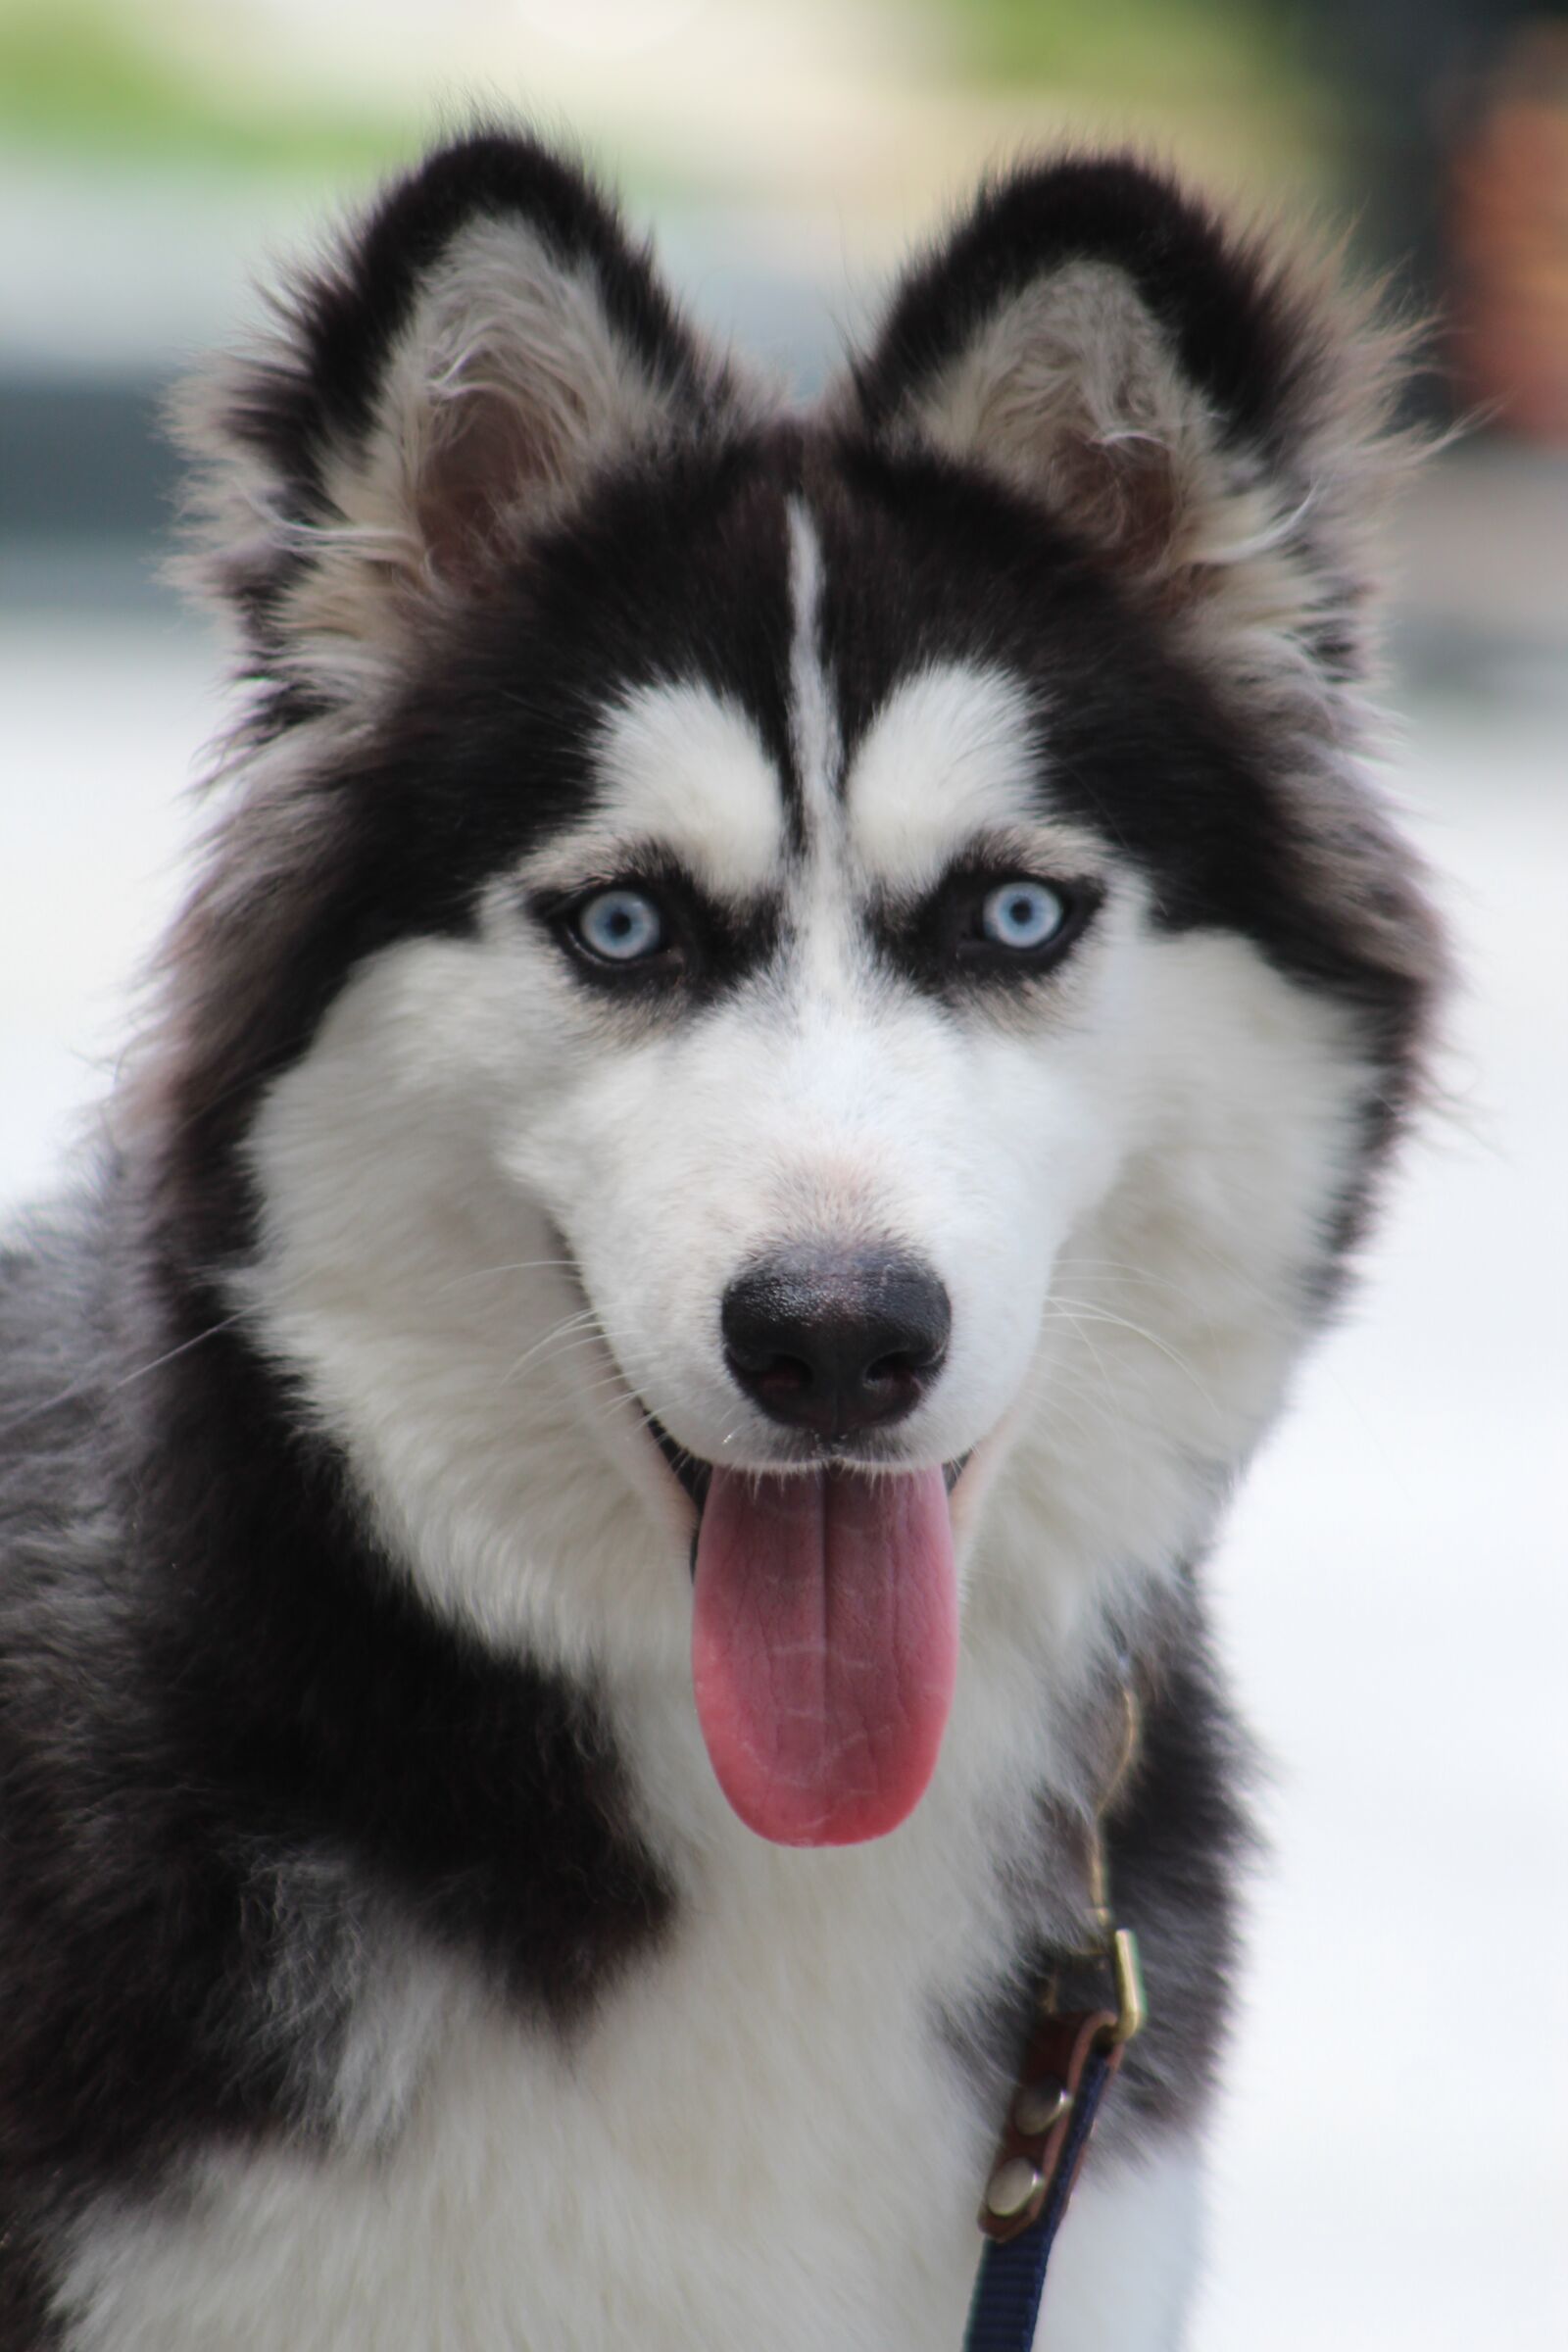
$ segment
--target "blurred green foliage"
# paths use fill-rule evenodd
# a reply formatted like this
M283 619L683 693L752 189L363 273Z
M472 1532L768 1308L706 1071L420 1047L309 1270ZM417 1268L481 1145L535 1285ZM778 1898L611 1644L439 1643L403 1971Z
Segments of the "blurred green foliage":
M407 155L429 118L412 74L407 117L392 98L361 100L351 77L318 81L289 18L242 0L0 0L0 137L9 143L106 159L286 172L300 177L367 176ZM1166 119L1174 132L1185 122L1242 159L1296 157L1319 145L1334 112L1302 65L1301 26L1312 0L870 0L872 29L896 27L898 7L936 30L952 97L1044 94L1128 111L1143 132ZM655 139L650 148L664 159L639 176L659 179L671 158ZM376 17L365 9L363 30L373 38ZM866 0L839 0L852 13ZM786 19L791 0L774 0Z
M390 122L281 96L275 87L250 91L241 74L220 76L197 72L152 9L116 7L111 0L0 0L0 130L13 140L109 154L305 171L378 165L401 152L400 126Z
M1300 89L1300 47L1290 28L1297 10L1272 0L926 0L926 6L946 23L956 56L979 77L1006 86L1044 85L1115 98L1207 99L1267 91L1277 97Z

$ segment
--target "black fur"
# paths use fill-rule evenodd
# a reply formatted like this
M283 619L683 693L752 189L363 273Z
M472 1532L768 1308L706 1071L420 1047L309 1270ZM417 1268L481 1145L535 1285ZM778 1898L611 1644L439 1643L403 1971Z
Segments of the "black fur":
M1063 2010L1098 2008L1115 1996L1109 1969L1084 1956L1095 1936L1089 1912L1089 1824L1125 1736L1125 1690L1137 1700L1137 1749L1127 1778L1102 1822L1107 1884L1116 1921L1137 1936L1149 2006L1149 2022L1125 2050L1121 2088L1100 2131L1105 2145L1134 2148L1149 2129L1191 2128L1212 2096L1231 2020L1231 1990L1240 1938L1239 1882L1258 1850L1248 1799L1255 1769L1253 1750L1218 1682L1194 1575L1184 1568L1170 1597L1097 1686L1076 1732L1085 1758L1086 1805L1069 1810L1054 1793L1039 1796L1035 1837L1009 1867L1015 1924L1013 1948L986 1990L966 2011L944 2014L942 2027L990 2114L1004 2110L1043 1985L1051 1984Z
M1166 176L1123 159L1082 159L1016 172L990 183L957 228L907 277L871 352L855 367L855 378L865 422L873 432L890 426L902 406L959 353L989 317L1054 269L1079 261L1105 263L1125 274L1176 345L1184 370L1225 419L1231 431L1289 457L1289 442L1282 429L1291 394L1312 348L1263 258L1233 240L1205 208Z
M78 1386L59 1403L0 1391L0 1431L24 1430L38 1470L24 1501L0 1502L0 1810L8 1826L0 1920L0 2206L119 2182L146 2186L174 2148L205 2136L318 2127L363 1964L386 1919L404 1916L445 1947L468 1952L511 1997L567 2029L632 1950L661 1932L669 1890L627 1828L621 1778L588 1690L489 1652L428 1615L363 1531L332 1455L285 1420L279 1388L233 1331L202 1334L139 1306L140 1344L168 1356L144 1369L113 1336L141 1269L122 1230L123 1197L106 1209L115 1276L84 1291L74 1332L59 1333L60 1369L75 1368ZM49 1245L9 1266L2 1324L14 1360L28 1343L31 1297L55 1270Z
M1254 1771L1251 1750L1218 1683L1191 1572L1185 1572L1171 1618L1145 1650L1146 1668L1140 1678L1141 1750L1125 1792L1112 1807L1105 1826L1107 1868L1117 1915L1140 1938L1150 2005L1150 2024L1126 2051L1125 2078L1132 2104L1148 2123L1171 2125L1201 2110L1213 2088L1229 2016L1229 2001L1214 1990L1231 1984L1239 1942L1237 1878L1254 1856L1256 1841L1246 1799Z
M592 269L612 325L641 360L652 379L666 386L693 416L722 396L722 371L706 368L653 269L646 249L630 244L614 207L582 172L533 139L480 129L435 155L391 186L349 243L336 268L299 278L291 293L292 360L253 366L227 407L226 423L235 440L263 458L281 485L286 513L301 523L320 520L327 510L322 477L323 458L334 439L358 439L367 430L385 364L419 291L458 231L474 219L516 219L564 261ZM275 602L298 572L299 560L280 556L260 569L235 567L232 584L264 645L270 645Z

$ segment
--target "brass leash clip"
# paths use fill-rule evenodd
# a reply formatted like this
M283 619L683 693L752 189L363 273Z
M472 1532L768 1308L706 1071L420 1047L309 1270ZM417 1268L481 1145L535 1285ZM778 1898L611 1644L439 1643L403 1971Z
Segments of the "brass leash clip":
M1004 2244L1032 2227L1055 2189L1064 2202L1087 2145L1088 2129L1073 2131L1075 2104L1090 2057L1099 2056L1102 2090L1119 2066L1124 2049L1146 2023L1148 2008L1135 1935L1116 1925L1110 1902L1104 1837L1104 1820L1132 1771L1141 1743L1141 1712L1129 1679L1123 1678L1124 1731L1118 1758L1090 1826L1087 1873L1092 1940L1083 1950L1062 1955L1068 1967L1105 1969L1110 2004L1063 2010L1059 2007L1060 1970L1053 1970L1041 1987L1034 2029L1019 2072L978 2217L982 2231Z
M1096 1937L1090 1956L1103 1958L1110 1964L1116 1998L1116 2044L1125 2046L1147 2023L1148 2007L1136 1936L1131 1930L1117 1926L1111 1906L1103 1824L1133 1771L1142 1747L1142 1712L1130 1679L1124 1675L1121 1688L1123 1706L1122 1740L1117 1759L1091 1825L1088 1866L1090 1912Z

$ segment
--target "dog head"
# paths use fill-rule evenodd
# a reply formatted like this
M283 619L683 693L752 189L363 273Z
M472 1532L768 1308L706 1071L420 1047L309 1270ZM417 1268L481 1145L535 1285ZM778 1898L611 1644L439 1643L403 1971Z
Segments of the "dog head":
M278 340L205 385L189 409L202 573L239 615L260 688L198 895L176 938L151 1116L186 1259L213 1268L346 1456L383 1542L428 1595L485 1631L611 1664L695 1643L697 1704L718 1775L743 1818L786 1842L863 1838L903 1818L931 1772L957 1665L959 1598L1061 1629L1087 1590L1161 1575L1200 1537L1331 1284L1405 1090L1434 950L1407 862L1352 760L1364 645L1365 527L1389 466L1387 347L1318 288L1133 163L1068 161L1001 181L895 293L883 330L817 413L783 415L701 346L589 183L529 141L485 134L435 156L295 289Z

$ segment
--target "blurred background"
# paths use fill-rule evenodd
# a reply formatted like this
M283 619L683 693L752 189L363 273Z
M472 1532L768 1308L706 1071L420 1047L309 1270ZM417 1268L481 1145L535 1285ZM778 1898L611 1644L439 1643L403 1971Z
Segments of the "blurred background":
M984 166L1054 140L1133 139L1225 195L1344 225L1354 262L1434 321L1414 408L1464 432L1426 470L1400 517L1387 761L1457 932L1465 986L1451 1012L1443 1090L1369 1257L1367 1284L1245 1490L1214 1569L1228 1659L1273 1757L1244 2017L1214 2149L1213 2227L1197 2352L1451 2352L1568 2344L1564 1814L1568 1554L1554 1460L1563 1461L1568 987L1568 15L1537 0L0 0L0 1206L38 1193L112 1074L130 981L172 900L191 812L180 797L223 712L219 644L161 585L174 468L155 423L169 380L255 312L250 279L478 99L572 133L656 228L669 274L701 319L813 390L909 241L927 235Z

